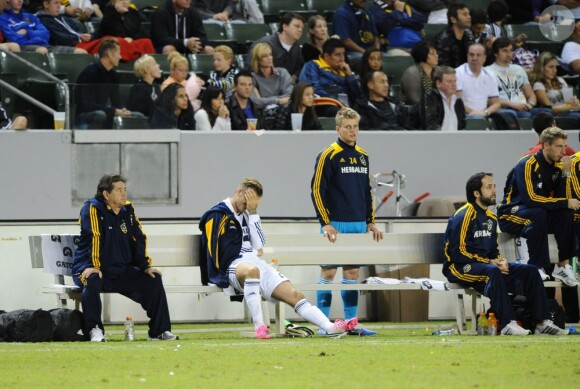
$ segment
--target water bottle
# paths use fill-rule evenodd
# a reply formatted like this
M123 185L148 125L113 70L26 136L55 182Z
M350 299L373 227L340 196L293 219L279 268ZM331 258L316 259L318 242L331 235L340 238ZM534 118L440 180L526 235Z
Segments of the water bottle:
M494 313L492 311L490 314L489 312L488 325L488 334L491 336L496 336L497 334L497 327L498 323Z
M487 335L488 329L488 321L485 315L485 312L480 312L479 317L477 321L477 334L482 336Z
M134 324L134 323L131 316L126 316L126 321L124 325L124 340L127 341L132 341L135 339Z
M445 329L442 328L438 330L433 332L432 331L432 335L437 336L450 336L454 335L454 330L453 328L449 328Z

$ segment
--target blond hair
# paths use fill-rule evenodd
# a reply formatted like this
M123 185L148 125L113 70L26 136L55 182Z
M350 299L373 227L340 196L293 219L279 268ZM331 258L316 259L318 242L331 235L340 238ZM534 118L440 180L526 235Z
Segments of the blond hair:
M360 122L360 114L353 109L348 107L342 107L337 113L335 118L335 122L337 127L341 127L343 119L355 119Z
M177 67L178 65L183 64L185 64L189 69L189 63L187 59L178 52L173 52L168 55L168 61L170 69L170 71L174 71Z
M214 55L217 53L221 53L225 59L229 61L233 61L234 56L234 52L233 51L229 46L224 45L220 45L214 48Z
M137 78L140 79L144 79L147 73L147 69L152 65L156 63L155 59L152 56L144 54L146 55L143 55L135 61L134 66L134 72Z
M257 43L252 50L251 68L255 73L259 73L259 62L261 58L265 55L267 51L271 51L269 52L272 53L272 49L270 45L266 43Z
M556 139L562 139L567 140L568 136L566 132L561 129L557 127L549 127L542 131L542 132L540 136L540 143L542 144L547 143L551 145Z
M249 177L244 177L241 182L240 184L240 188L244 190L248 189L249 188L253 189L259 197L262 197L263 193L263 187L262 185L257 178Z

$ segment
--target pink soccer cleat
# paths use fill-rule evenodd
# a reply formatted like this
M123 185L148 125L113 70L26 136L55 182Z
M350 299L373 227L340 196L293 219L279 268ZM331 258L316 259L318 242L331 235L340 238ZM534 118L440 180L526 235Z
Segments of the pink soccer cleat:
M356 327L358 323L358 318L353 318L348 320L342 321L344 320L336 320L334 323L332 332L328 333L327 335L332 338L340 338L346 335L350 331Z
M261 325L263 326L258 327L255 332L256 334L256 338L261 339L271 339L271 336L268 331L268 327L265 325Z

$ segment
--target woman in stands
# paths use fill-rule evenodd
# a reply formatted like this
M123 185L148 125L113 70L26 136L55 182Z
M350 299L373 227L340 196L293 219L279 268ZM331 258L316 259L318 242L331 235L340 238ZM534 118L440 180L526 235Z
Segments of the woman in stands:
M132 87L126 104L128 109L134 113L139 112L148 117L152 116L155 109L155 104L161 93L160 85L156 82L161 76L160 66L152 56L148 55L144 55L137 60L134 65L134 72L138 80Z
M274 105L271 116L274 117L278 110L276 106L283 106L289 102L291 93L293 88L289 72L283 68L275 68L273 64L273 58L271 46L266 43L257 43L252 50L251 68L254 81L253 99L258 107L266 108L265 115L268 116L269 106Z
M405 104L412 105L418 104L423 96L429 93L434 87L432 76L433 69L438 65L438 55L436 50L432 43L425 41L421 41L414 46L411 51L411 55L415 61L415 65L410 66L403 74L401 80L401 89L403 96L403 100Z
M214 61L213 62L215 71L211 71L208 81L207 81L208 85L219 88L224 90L226 98L230 96L233 93L234 77L239 71L238 67L233 64L234 54L233 50L229 47L224 45L220 45L215 48L213 54Z
M272 130L292 130L292 113L299 113L303 114L301 130L303 131L318 130L323 130L322 126L316 114L314 107L314 89L311 84L304 82L300 82L295 86L290 99L290 103L281 108Z
M322 47L325 41L329 39L329 34L326 19L320 15L314 15L309 18L307 23L308 29L308 37L306 42L302 46L302 53L305 63L309 61L318 59L322 53Z
M231 131L230 113L225 103L224 90L213 87L208 87L205 91L202 99L201 108L195 113L196 127L196 131Z
M180 84L186 88L186 92L196 112L199 108L201 104L198 98L202 89L204 81L191 72L189 79L187 78L189 71L189 63L187 59L178 52L173 52L168 55L168 60L170 71L170 75L161 85L161 90L163 91L165 87L171 84L176 83Z
M151 128L156 129L170 129L191 130L195 130L195 121L192 108L184 88L182 85L175 83L168 86L163 90L156 106L152 117L150 123Z
M561 116L573 117L580 121L580 104L577 97L573 96L572 89L567 84L563 78L557 76L557 69L558 61L556 56L549 52L543 52L537 59L529 76L530 82L533 86L533 90L536 96L538 105L551 108L554 116ZM565 97L564 92L568 87L570 91L570 96Z
M100 26L100 33L102 37L111 36L121 38L131 44L132 53L131 51L129 61L132 61L144 54L151 54L155 53L155 49L151 40L142 36L140 16L137 10L133 8L129 8L130 0L112 0L103 12L103 17Z
M367 74L371 72L371 71L382 70L383 65L382 62L382 55L380 49L372 47L368 49L363 53L360 64L360 72L359 72L361 83L367 79Z

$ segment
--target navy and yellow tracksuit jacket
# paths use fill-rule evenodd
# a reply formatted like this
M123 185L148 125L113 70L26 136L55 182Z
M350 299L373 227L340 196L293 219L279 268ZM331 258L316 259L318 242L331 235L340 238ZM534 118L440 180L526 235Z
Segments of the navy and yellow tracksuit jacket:
M202 245L201 252L206 254L206 263L200 263L202 282L205 286L210 282L222 288L227 288L229 284L227 273L227 269L234 260L240 257L240 253L243 239L243 232L242 227L233 213L223 201L212 208L203 215L199 223L199 228L201 232L201 241Z
M549 210L567 208L566 187L566 180L562 177L561 164L559 163L552 165L547 162L543 154L543 149L532 155L527 155L521 158L517 164L508 175L504 190L504 198L501 204L498 208L498 216L502 219L513 213L518 212L516 206L539 207Z
M488 263L492 259L497 259L501 257L498 247L497 238L497 217L489 210L485 210L476 204L468 202L456 211L454 215L450 217L448 223L445 233L445 241L444 252L446 259L443 268L443 274L456 271L455 269L462 269L465 264L476 263Z
M130 202L123 206L117 215L103 202L95 198L91 198L84 203L80 213L81 232L79 245L76 251L73 266L73 277L79 277L84 270L89 267L100 269L104 276L112 278L123 276L129 267L135 267L144 270L153 263L147 252L147 238L142 229L141 223L135 213L133 206Z
M572 155L571 164L571 177L567 180L566 193L566 198L573 198L580 199L580 151ZM580 212L576 211L574 214L574 220L576 221L580 220ZM580 230L576 232L579 234Z
M364 221L368 224L375 220L369 175L369 161L367 152L359 146L351 146L339 139L317 155L314 175L311 184L311 196L317 216L322 226L327 225L330 221L351 222L357 222Z

